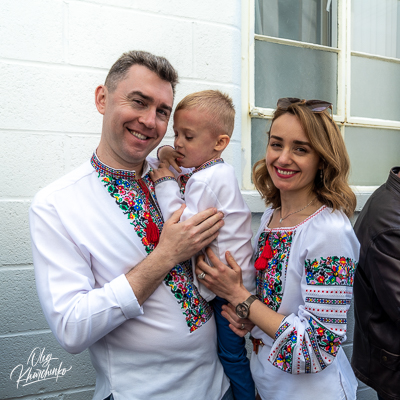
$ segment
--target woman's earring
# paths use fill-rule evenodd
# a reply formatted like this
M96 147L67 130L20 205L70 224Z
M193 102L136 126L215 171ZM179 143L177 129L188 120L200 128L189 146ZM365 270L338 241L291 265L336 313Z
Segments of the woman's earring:
M320 169L320 176L321 182L323 179L323 171L324 170Z

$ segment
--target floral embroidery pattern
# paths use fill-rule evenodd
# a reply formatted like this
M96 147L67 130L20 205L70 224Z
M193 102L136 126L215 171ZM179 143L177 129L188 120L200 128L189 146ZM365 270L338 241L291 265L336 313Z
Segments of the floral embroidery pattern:
M321 369L322 370L326 368L327 366L324 362L320 354L319 349L316 338L314 337L314 333L311 327L306 328L306 330L309 337L310 342L314 352L315 357L316 357Z
M335 334L331 331L326 328L322 325L316 320L311 316L308 321L311 328L313 332L313 335L316 340L318 346L324 351L332 356L336 356L340 346L341 342L341 337Z
M263 250L267 239L268 240L273 252L273 257L269 261L266 269L257 271L256 283L257 285L257 296L274 311L278 311L283 298L283 288L282 284L283 274L286 274L287 265L294 232L290 231L268 231L261 232L257 246L256 259L259 257Z
M321 258L319 262L315 259L312 261L308 259L305 262L306 281L308 285L328 285L349 286L353 285L354 274L357 264L353 259L349 258L333 256L334 257Z
M294 327L288 339L280 349L273 363L277 367L286 372L291 373L292 369L293 354L295 346L297 342L297 332Z
M190 329L190 332L194 332L198 328L207 322L212 317L212 310L210 306L198 292L197 288L193 283L193 275L190 259L173 268L167 275L164 280L166 285L170 287L171 291L174 295L183 310L187 324Z
M111 196L115 199L116 203L129 220L130 223L141 240L144 247L148 254L152 252L156 244L148 240L146 233L146 229L151 219L156 225L160 231L163 226L163 220L161 214L159 213L153 183L147 174L142 179L142 185L135 178L135 173L129 171L115 170L102 164L94 153L91 160L92 165L97 172L99 177ZM212 310L208 303L202 298L193 282L193 275L190 261L187 261L174 267L167 275L164 280L165 285L169 287L172 293L180 305L190 331L193 332L207 322L212 317ZM151 199L147 198L143 188L143 182L146 186Z

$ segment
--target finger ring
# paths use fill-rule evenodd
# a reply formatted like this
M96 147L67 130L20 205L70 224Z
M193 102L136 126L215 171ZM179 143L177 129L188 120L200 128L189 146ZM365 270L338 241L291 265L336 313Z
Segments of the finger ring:
M204 271L199 274L198 275L198 279L203 280L204 280L206 275Z
M245 329L245 325L243 322L240 329L243 330Z

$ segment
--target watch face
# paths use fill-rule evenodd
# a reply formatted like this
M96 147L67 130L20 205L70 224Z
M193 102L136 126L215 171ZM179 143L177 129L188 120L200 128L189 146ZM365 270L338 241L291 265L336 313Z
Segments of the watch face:
M239 303L236 307L236 314L241 318L246 318L248 314L248 311L249 307L244 303Z

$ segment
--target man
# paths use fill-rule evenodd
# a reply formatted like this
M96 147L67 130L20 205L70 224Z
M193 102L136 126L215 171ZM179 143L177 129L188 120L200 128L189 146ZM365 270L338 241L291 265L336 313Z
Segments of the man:
M396 167L391 170L387 182L373 193L360 214L355 225L355 231L361 245L360 261L356 271L354 284L355 326L352 365L356 376L363 382L378 392L378 399L393 400L400 400L400 167Z
M177 73L166 59L145 52L133 51L121 56L111 69L104 84L96 88L95 100L98 111L104 116L100 143L91 160L38 193L31 206L30 220L36 281L40 301L50 327L63 348L72 353L78 353L88 348L97 375L94 399L164 399L194 398L215 400L229 398L229 383L217 358L215 326L211 310L192 283L191 264L184 262L214 239L222 223L222 214L213 209L198 214L183 223L178 223L183 208L177 212L163 225L149 174L150 168L157 167L157 161L146 158L164 137L172 109Z

